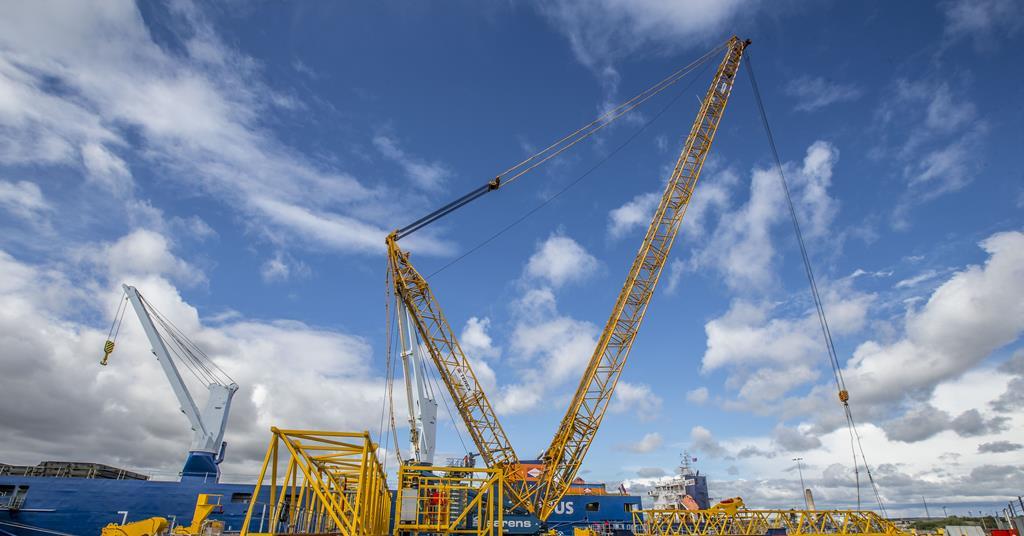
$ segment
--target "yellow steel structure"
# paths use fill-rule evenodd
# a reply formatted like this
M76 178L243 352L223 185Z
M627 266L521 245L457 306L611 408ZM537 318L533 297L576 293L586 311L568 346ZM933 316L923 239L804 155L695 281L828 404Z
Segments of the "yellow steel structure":
M568 490L597 432L670 252L729 99L744 50L749 42L734 36L727 43L726 52L707 91L689 134L610 316L572 401L551 443L543 457L546 468L543 475L542 495L537 499L540 519L547 518Z
M769 529L785 529L786 536L845 535L872 536L906 536L893 523L870 511L840 510L781 510L710 509L693 511L681 510L638 510L633 512L634 532L637 536L761 536L768 533Z
M503 532L504 489L503 474L499 469L490 468L442 467L405 465L400 468L394 534L417 534L421 533L462 534L481 536L500 536Z
M526 484L517 474L519 460L486 395L428 283L409 261L409 254L398 247L396 234L392 233L387 239L390 273L397 297L403 301L462 419L486 465L501 471L510 495L514 501L528 509L532 506Z
M183 525L175 527L171 534L175 536L197 536L209 533L218 533L224 529L224 522L219 520L212 520L208 519L210 515L222 507L221 501L222 495L208 494L199 494L197 499L192 521L190 525L186 526Z
M398 231L386 238L389 260L389 273L397 296L408 310L480 454L488 465L501 471L513 502L546 520L569 489L599 427L676 236L728 101L744 50L749 42L734 36L725 45L726 51L708 90L618 298L572 401L552 441L543 456L545 466L539 482L526 483L518 469L518 458L427 282L409 262L409 255L397 246ZM494 190L500 186L500 177L491 183Z
M329 533L344 536L384 536L388 534L391 500L383 468L376 455L377 446L373 443L368 432L356 433L298 430L283 430L271 428L272 436L245 518L241 534L292 534ZM266 518L254 513L255 505L261 501L268 505ZM252 529L254 525L261 527L258 533Z
M101 529L101 536L155 536L165 534L169 522L165 518L159 517L153 517L146 519L121 525L115 523L111 523Z

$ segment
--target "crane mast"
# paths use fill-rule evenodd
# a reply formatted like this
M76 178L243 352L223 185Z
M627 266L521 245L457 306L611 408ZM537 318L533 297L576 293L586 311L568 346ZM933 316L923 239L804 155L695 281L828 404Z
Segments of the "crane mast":
M749 43L734 36L728 41L726 53L701 104L699 111L610 316L572 401L550 445L543 456L545 466L537 508L540 519L546 519L568 490L597 432L670 252L728 101L744 50Z
M598 430L677 234L729 98L744 50L750 41L733 36L725 45L725 54L706 93L694 122L615 305L568 409L551 443L543 455L544 469L539 482L527 482L519 469L519 460L454 333L428 283L409 261L409 254L398 247L401 230L391 233L386 239L391 278L401 314L407 314L423 342L480 454L488 466L501 469L514 504L546 520L569 489ZM501 177L439 210L443 215L480 196L479 191L498 189ZM414 229L422 225L418 222L409 227Z
M481 456L489 467L499 468L503 471L508 490L514 502L532 511L530 496L525 482L519 474L519 460L486 395L428 283L409 261L409 254L398 247L397 234L393 233L386 238L390 273L397 299L401 301L412 320L458 411Z

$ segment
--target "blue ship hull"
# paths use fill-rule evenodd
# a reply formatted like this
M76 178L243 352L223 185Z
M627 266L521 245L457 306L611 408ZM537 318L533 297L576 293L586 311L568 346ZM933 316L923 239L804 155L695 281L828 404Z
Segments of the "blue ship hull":
M0 476L0 536L32 536L68 534L83 536L98 536L102 528L109 523L131 522L157 516L185 525L190 523L198 494L203 493L222 495L222 510L210 517L224 521L226 530L236 532L241 530L248 504L254 488L253 484L227 484L185 480L181 481L126 480L24 476ZM571 535L573 526L601 523L623 533L631 529L631 510L640 508L641 497L632 495L567 495L548 521L547 527ZM506 533L537 533L542 528L536 519L525 516L509 516L506 520ZM23 489L24 501L14 509L6 507L8 501L2 496L3 490ZM261 519L262 505L257 503L250 530L269 529L265 519Z

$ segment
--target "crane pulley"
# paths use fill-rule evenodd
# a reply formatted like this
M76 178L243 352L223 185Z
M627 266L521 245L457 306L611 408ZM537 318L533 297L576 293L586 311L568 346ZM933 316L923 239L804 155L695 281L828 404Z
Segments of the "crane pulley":
M501 468L514 503L546 520L569 489L598 430L677 234L729 99L744 50L751 42L734 36L707 55L663 81L616 108L609 121L596 120L513 168L512 179L519 176L570 147L595 131L665 88L717 50L726 50L704 99L607 323L570 405L551 443L543 455L544 468L537 482L527 482L519 468L519 460L457 339L427 281L410 263L408 254L397 245L399 239L499 187L503 175L406 227L395 231L386 238L389 272L396 298L408 313L420 336L481 456L490 467Z

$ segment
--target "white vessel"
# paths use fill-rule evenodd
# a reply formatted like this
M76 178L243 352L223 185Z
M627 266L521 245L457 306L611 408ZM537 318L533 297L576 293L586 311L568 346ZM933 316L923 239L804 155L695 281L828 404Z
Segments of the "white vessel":
M680 509L693 510L710 508L706 477L692 466L698 459L691 456L688 452L684 452L676 475L664 480L656 485L648 493L652 500L654 509Z

